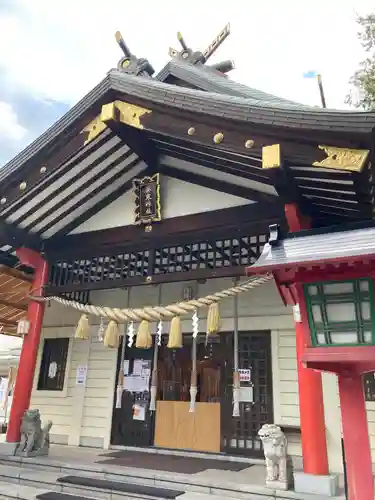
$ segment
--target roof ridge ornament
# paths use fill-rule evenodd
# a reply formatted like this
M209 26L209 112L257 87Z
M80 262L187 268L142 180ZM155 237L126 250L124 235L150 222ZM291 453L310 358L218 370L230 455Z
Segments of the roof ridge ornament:
M155 71L154 69L147 59L143 58L138 58L133 54L131 52L125 42L119 30L115 34L115 38L123 53L124 53L124 57L122 57L118 63L118 69L124 72L135 76L139 76L152 77Z
M213 40L203 52L199 51L194 51L190 48L189 48L180 32L177 33L177 38L182 48L181 52L171 47L169 49L169 56L173 58L177 58L192 64L199 64L197 63L205 64L208 60L211 57L230 34L230 23L228 23ZM209 66L220 72L226 73L234 69L234 63L231 61L225 61Z

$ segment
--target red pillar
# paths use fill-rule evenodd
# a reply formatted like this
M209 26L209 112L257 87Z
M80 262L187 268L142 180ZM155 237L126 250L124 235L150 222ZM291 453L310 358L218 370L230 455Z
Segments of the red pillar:
M30 323L29 332L25 336L23 342L13 397L6 439L7 442L14 443L19 442L20 436L20 428L21 420L25 412L29 407L34 378L37 356L41 333L45 304L34 301L29 302L27 318ZM39 254L32 250L22 248L16 251L18 257L22 264L32 267L35 271L34 278L31 287L32 294L36 296L43 296L43 286L47 283L48 277L48 268L47 263Z
M374 500L374 483L372 471L372 464L370 444L369 439L366 406L362 379L360 375L356 373L338 374L338 380L342 421L342 426L345 449L345 455L347 468L348 496L349 500Z
M303 465L304 472L309 474L322 475L328 475L329 471L326 437L323 394L321 374L303 366L301 359L304 351L305 343L305 325L301 322L296 322L296 343L299 397L300 417Z
M296 336L296 345L298 380L300 417L303 463L303 468L305 473L318 475L328 475L329 471L326 437L323 394L321 374L303 366L301 359L309 337L309 327L302 287L297 285L298 298L300 313L300 318L295 318ZM302 215L295 204L286 204L284 208L290 232L294 232L311 228L311 223L310 219Z

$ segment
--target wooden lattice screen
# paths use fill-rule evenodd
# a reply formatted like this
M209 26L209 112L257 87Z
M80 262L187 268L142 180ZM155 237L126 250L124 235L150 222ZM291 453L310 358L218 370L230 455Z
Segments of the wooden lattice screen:
M164 276L163 281L181 279L194 279L199 278L198 271L203 271L202 277L209 277L204 275L204 271L210 272L222 269L239 269L243 274L243 268L254 263L259 256L267 239L265 234L259 235L243 236L221 239L198 241L187 244L179 244L146 249L137 251L129 250L109 255L96 256L91 258L59 261L54 263L51 267L49 289L59 293L102 288L113 288L119 286L134 285L143 283L150 277L157 282Z

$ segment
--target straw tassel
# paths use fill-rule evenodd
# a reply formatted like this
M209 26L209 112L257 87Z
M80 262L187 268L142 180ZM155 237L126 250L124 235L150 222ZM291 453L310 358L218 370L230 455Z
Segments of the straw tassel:
M83 340L87 340L89 339L90 327L88 317L86 314L82 314L82 315L78 322L74 337L76 339Z
M167 348L175 349L182 348L183 346L182 334L181 319L179 316L176 316L171 319L170 329Z
M220 328L220 315L219 306L218 302L214 302L209 306L207 318L207 335L217 334L219 332Z
M152 347L152 342L151 327L149 321L145 320L144 320L140 323L136 339L136 348L140 348L147 349Z
M104 346L114 348L118 348L119 346L120 337L119 326L114 320L111 320L108 325L104 335Z

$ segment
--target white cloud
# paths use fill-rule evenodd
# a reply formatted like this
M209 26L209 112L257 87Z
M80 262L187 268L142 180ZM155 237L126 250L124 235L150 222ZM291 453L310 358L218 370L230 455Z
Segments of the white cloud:
M107 0L103 2L88 0L66 0L62 2L47 2L43 0L14 0L16 14L0 17L0 68L5 69L12 84L26 89L39 99L51 99L74 103L100 81L109 69L116 66L121 53L114 40L114 32L119 28L132 51L139 56L147 57L157 70L168 61L168 46L178 47L176 32L181 29L189 45L202 50L227 22L231 22L232 34L218 52L216 59L235 59L236 68L231 77L248 85L282 96L313 105L319 105L319 96L316 82L302 79L302 74L310 69L322 72L328 106L342 108L348 89L348 81L363 56L356 35L355 12L367 13L373 11L373 2L369 0L284 0L264 0L260 2L237 0L221 2L219 10L215 0L191 0L188 5L181 0L144 0L130 3L123 0Z
M5 102L0 101L0 139L2 140L19 141L25 138L28 130L19 123L17 115L11 105Z

